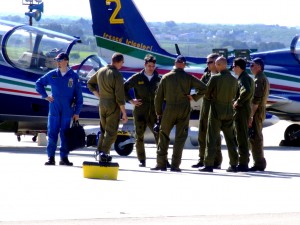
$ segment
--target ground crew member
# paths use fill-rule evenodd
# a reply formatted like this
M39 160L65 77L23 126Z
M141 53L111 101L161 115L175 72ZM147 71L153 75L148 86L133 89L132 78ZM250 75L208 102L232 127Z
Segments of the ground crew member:
M118 128L120 119L120 111L122 114L122 120L125 124L128 120L125 108L125 101L124 84L123 77L119 70L122 66L124 62L124 56L119 53L113 53L111 64L101 68L87 81L87 86L92 93L99 98L100 126L101 131L101 135L99 139L97 148L100 154L109 154L112 144L116 141ZM100 161L103 160L101 156ZM111 160L111 156L109 160L107 161Z
M83 96L78 74L68 67L69 58L67 54L63 52L57 55L54 59L57 65L56 69L52 70L40 78L36 82L36 90L45 100L49 101L48 128L48 139L47 150L48 160L44 165L55 165L55 152L57 147L58 133L60 133L61 144L60 151L60 165L72 166L74 164L68 160L68 156L69 152L66 146L65 136L64 134L66 129L70 128L71 117L76 121L79 119L79 114L83 104ZM45 89L47 85L51 85L51 95L48 95Z
M232 76L229 70L227 70L227 60L222 56L216 59L215 64L219 74L212 76L210 80L207 85L207 91L206 95L211 101L211 106L208 119L208 127L206 140L207 140L206 146L205 159L204 161L205 167L198 171L205 172L213 172L213 168L216 150L216 143L217 141L215 137L220 135L220 131L222 130L226 141L230 162L229 161L230 167L226 170L229 172L236 172L236 167L238 164L238 154L236 148L233 126L233 110L232 103L237 92L238 86L236 78Z
M234 59L232 67L234 72L238 77L238 91L233 104L234 112L234 124L235 132L237 140L239 157L239 163L237 169L239 171L244 172L248 171L249 167L248 166L250 153L249 155L248 131L248 126L251 110L251 102L253 97L254 91L254 82L252 78L248 74L245 70L247 62L242 57Z
M205 96L204 95L201 108L199 120L199 131L198 135L199 151L199 160L197 164L193 165L192 164L192 168L196 168L203 167L204 165L204 160L206 144L207 125L208 121L208 117L210 106L210 100ZM211 77L212 76L216 75L218 73L215 65L215 61L219 56L220 55L216 53L212 53L207 56L207 67L208 71L204 73L205 74L201 77L201 81L207 84ZM216 136L217 140L216 151L216 155L214 163L214 168L219 169L221 168L222 159L221 144L221 136L219 135L220 136Z
M157 120L154 105L154 99L157 88L161 78L158 73L155 69L156 62L156 58L151 55L146 55L144 59L144 69L141 71L131 76L124 84L126 100L135 106L133 112L135 128L136 146L137 157L140 162L139 167L146 167L146 156L144 142L144 135L147 127L149 127L155 138L156 144L158 144L158 134L153 132L154 125ZM131 96L130 91L132 87L134 90L134 98Z
M157 165L150 170L166 170L166 166L168 150L170 140L169 136L172 129L176 124L176 129L171 166L171 171L180 172L180 168L182 153L185 142L188 135L188 129L191 109L190 100L193 99L196 101L206 92L206 85L201 81L195 77L185 72L184 69L186 65L186 58L180 55L175 59L175 68L163 76L160 82L155 99L155 109L158 117L162 116L161 125L159 133L159 140L157 154ZM196 88L197 93L191 96L190 92L192 88Z
M264 158L263 145L263 136L262 132L263 124L266 114L266 105L269 93L270 86L267 78L263 71L264 71L264 61L260 58L255 58L252 62L250 68L251 71L254 76L255 88L254 95L251 106L251 113L249 123L249 127L253 128L253 136L250 137L250 141L252 153L254 164L248 171L264 171L266 167L266 159Z

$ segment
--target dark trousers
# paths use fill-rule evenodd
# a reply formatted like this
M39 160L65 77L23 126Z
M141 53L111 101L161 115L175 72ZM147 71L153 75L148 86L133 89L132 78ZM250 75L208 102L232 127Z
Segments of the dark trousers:
M173 127L176 126L175 141L173 147L173 153L172 158L171 167L177 168L180 166L184 145L188 135L188 130L190 115L190 105L185 106L170 107L166 106L162 119L161 124L159 135L159 138L157 154L157 166L161 167L165 167L166 165L170 140L169 136Z
M214 161L216 153L216 149L217 141L216 137L220 135L220 131L222 130L224 135L228 151L229 159L229 164L232 166L237 166L238 162L238 153L237 153L235 140L233 126L233 121L232 119L228 120L221 120L211 116L209 118L207 135L206 139L207 141L206 145L205 166L214 166Z

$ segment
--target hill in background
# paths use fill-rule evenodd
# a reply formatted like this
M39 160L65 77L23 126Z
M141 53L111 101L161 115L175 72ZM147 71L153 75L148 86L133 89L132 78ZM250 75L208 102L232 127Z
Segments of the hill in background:
M296 27L290 27L274 25L264 25L260 24L246 25L200 24L196 23L176 23L172 20L167 22L152 22L148 24L152 32L162 47L168 51L175 54L175 43L178 44L182 54L192 56L205 57L211 52L213 48L228 48L229 50L238 49L256 49L259 51L265 51L285 48L289 48L291 41L295 35L300 34L300 29ZM34 25L40 27L52 30L74 36L79 36L88 49L96 49L96 43L92 33L92 21L88 19L76 18L63 18L63 24L61 18L44 18L38 23L34 21ZM2 16L1 19L28 24L28 17L12 16Z

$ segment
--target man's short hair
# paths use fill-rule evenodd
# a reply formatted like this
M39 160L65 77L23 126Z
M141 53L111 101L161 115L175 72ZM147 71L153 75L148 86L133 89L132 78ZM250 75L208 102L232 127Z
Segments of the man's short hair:
M64 52L62 52L58 54L54 59L56 61L67 60L68 61L69 60L69 56Z
M145 64L149 63L150 62L156 64L156 59L153 55L149 54L147 54L144 59Z
M216 60L220 55L217 53L212 53L208 55L207 58L207 59L211 58L210 59Z
M235 57L234 62L235 66L238 66L243 70L247 69L246 68L246 64L247 64L246 60L240 57L236 58Z
M176 63L186 63L186 58L182 55L178 55L176 59L175 60Z
M114 53L112 56L112 63L117 63L123 61L124 61L124 56L120 53Z
M254 63L261 66L261 70L264 71L264 61L260 58L257 58L253 59L251 63L253 64Z

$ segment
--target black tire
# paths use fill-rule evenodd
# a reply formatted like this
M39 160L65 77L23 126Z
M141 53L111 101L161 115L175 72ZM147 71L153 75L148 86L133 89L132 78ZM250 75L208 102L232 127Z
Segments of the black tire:
M291 138L292 135L299 131L300 131L300 125L296 124L291 124L293 125L288 126L285 131L284 134L284 139L287 141L293 141L298 140L299 143L300 141L300 140L296 139Z
M21 138L19 134L17 137L18 142L22 141L21 140Z
M33 136L32 141L35 142L37 141L37 136Z
M123 149L119 148L119 143L125 141L130 138L130 136L124 135L118 135L116 140L114 144L114 148L117 153L121 156L126 156L130 155L133 150L134 146L134 144L133 143L125 145Z

